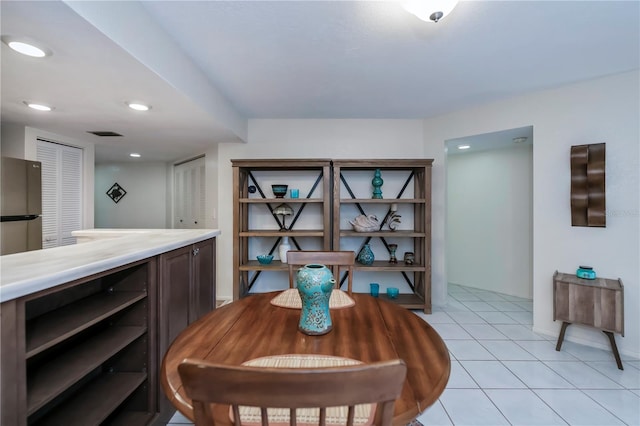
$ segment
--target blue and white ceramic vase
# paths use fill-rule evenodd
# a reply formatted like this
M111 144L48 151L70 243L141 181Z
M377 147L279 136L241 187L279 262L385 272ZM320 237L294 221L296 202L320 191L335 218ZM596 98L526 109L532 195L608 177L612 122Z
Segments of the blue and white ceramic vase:
M381 177L381 173L380 169L376 169L374 173L374 177L372 180L373 191L372 198L375 199L381 199L383 198L381 188L384 182L382 178Z
M329 307L329 301L335 282L331 270L324 265L318 264L308 264L298 270L296 277L297 284L297 288L301 298L302 304L301 314L298 328L302 332L309 335L320 335L328 333L332 328L332 324Z
M374 263L375 258L374 254L369 245L370 244L364 244L357 256L356 259L359 263L365 265L370 265Z

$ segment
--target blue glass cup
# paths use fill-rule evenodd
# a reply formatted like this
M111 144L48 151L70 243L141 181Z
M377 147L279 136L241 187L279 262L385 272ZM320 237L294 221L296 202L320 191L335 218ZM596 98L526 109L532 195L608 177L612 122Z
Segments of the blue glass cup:
M380 296L379 295L379 284L377 283L370 283L370 292L371 296L376 297Z
M396 299L398 297L399 293L399 289L394 287L391 287L387 288L387 294L388 298L392 299Z
M297 189L290 189L290 197L293 198L298 198L299 196L299 190Z

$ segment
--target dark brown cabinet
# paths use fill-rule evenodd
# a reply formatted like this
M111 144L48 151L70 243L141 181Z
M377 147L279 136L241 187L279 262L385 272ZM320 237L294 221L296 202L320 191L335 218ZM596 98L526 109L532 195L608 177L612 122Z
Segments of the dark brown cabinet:
M157 397L147 391L157 387L157 354L155 350L155 297L156 259L152 258L14 300L2 303L2 425L74 425L127 424L136 419L137 424L146 424L155 416ZM4 360L5 356L11 361L11 370ZM3 376L10 370L10 377Z
M178 249L5 302L0 305L0 359L1 365L0 422L3 426L44 425L86 426L95 425L144 425L165 421L174 411L162 393L158 381L159 367L166 349L176 335L189 324L215 308L215 239L211 238Z
M215 251L215 240L211 239L165 253L159 256L159 302L161 329L159 340L160 353L163 354L174 339L188 325L213 309L215 305L215 271L214 267Z
M162 254L158 257L159 269L159 325L158 329L159 337L158 354L160 361L171 343L184 328L215 308L215 239L209 239ZM167 421L175 410L158 388L158 397L160 401L160 421Z

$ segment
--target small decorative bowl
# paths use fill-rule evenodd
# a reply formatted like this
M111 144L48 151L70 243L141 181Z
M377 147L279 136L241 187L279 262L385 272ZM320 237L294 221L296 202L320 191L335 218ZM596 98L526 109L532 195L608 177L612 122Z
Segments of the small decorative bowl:
M391 287L387 288L387 294L388 298L392 299L396 299L398 297L399 293L399 289L394 287Z
M270 264L272 261L274 256L272 255L259 255L258 254L257 259L260 264Z
M288 185L284 184L274 184L273 183L272 188L273 193L276 198L283 198L286 194L288 189Z

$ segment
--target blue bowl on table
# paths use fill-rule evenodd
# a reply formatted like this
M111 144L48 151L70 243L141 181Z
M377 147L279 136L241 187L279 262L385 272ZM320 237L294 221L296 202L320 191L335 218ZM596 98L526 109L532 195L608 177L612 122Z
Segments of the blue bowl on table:
M257 259L260 264L270 264L272 261L274 256L272 255L259 255L258 254Z

